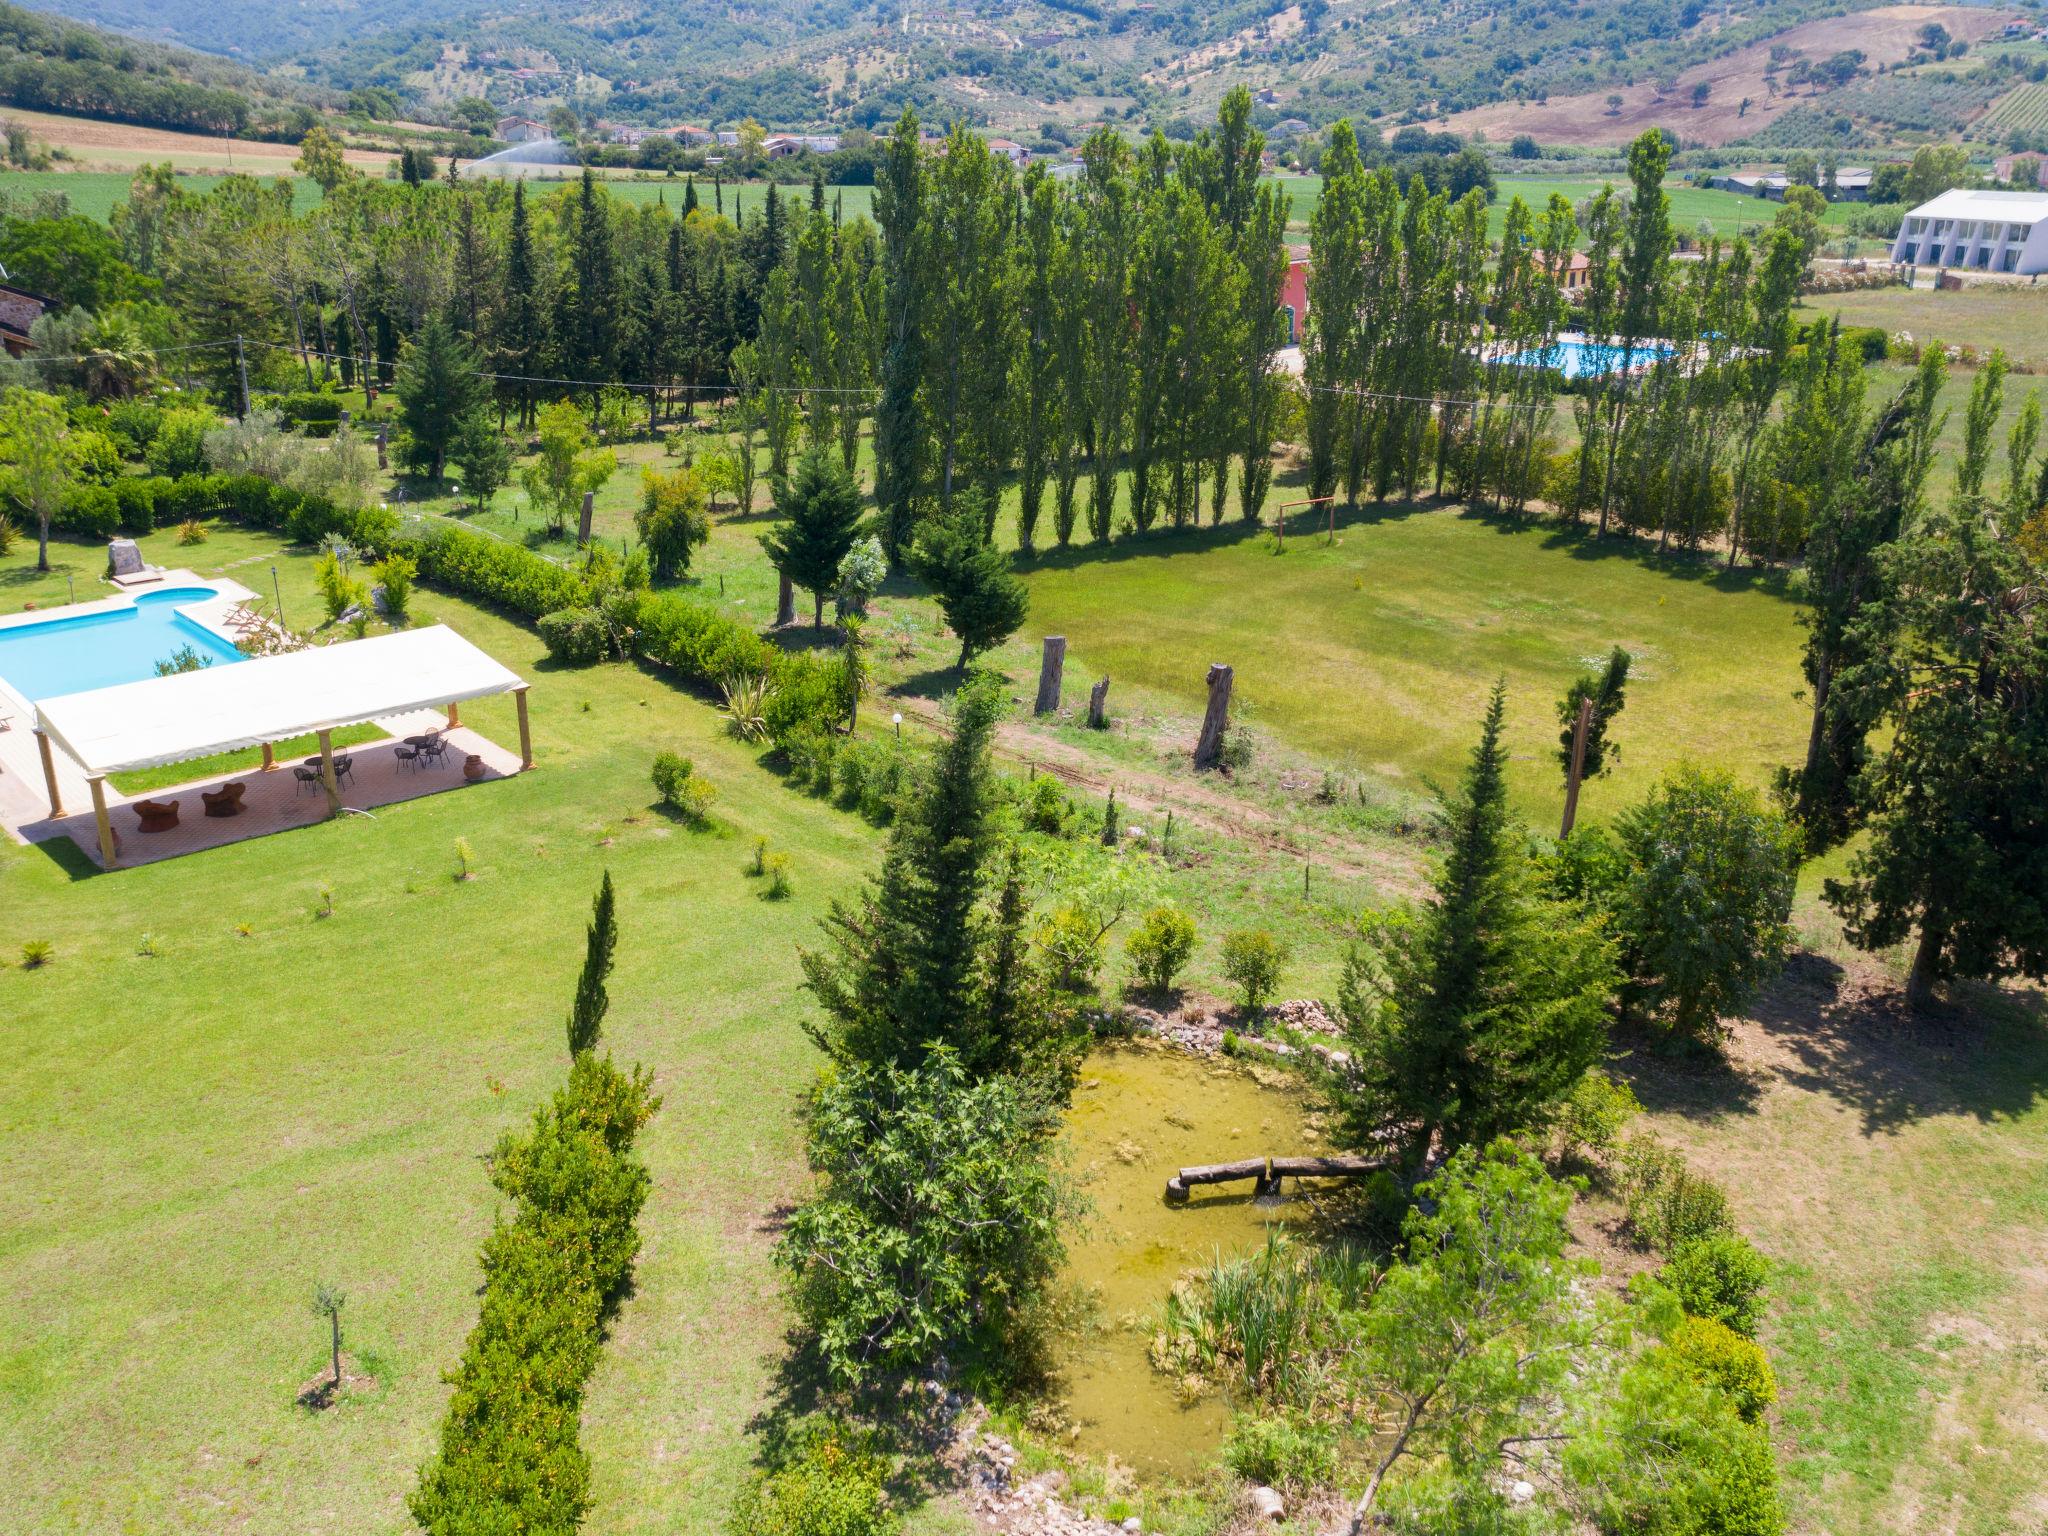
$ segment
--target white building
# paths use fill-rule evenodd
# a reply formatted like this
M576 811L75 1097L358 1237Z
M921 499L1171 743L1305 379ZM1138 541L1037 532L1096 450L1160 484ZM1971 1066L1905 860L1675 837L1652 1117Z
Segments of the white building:
M1946 192L1906 214L1890 255L1895 263L2032 275L2048 271L2048 192L2031 192L1957 189Z

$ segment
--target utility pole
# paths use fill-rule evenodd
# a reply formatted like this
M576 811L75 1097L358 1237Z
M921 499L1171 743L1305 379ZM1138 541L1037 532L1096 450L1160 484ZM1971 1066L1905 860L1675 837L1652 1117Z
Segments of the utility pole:
M241 418L246 420L250 412L250 399L246 360L242 335L237 334L236 341L237 364L240 386Z

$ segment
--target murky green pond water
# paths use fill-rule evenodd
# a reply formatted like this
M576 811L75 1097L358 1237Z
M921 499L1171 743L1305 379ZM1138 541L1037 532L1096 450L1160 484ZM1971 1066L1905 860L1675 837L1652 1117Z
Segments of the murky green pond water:
M1088 1059L1069 1119L1076 1172L1094 1206L1092 1221L1070 1249L1069 1277L1091 1293L1097 1305L1093 1324L1073 1342L1062 1370L1065 1412L1076 1430L1070 1449L1089 1461L1113 1457L1147 1477L1185 1475L1213 1458L1227 1427L1228 1408L1213 1395L1189 1407L1147 1358L1153 1323L1176 1278L1189 1267L1263 1242L1267 1227L1306 1214L1292 1199L1254 1204L1249 1182L1197 1190L1183 1206L1167 1205L1164 1183L1180 1166L1318 1150L1306 1133L1303 1100L1290 1090L1263 1085L1242 1068L1161 1046L1140 1044L1101 1051Z

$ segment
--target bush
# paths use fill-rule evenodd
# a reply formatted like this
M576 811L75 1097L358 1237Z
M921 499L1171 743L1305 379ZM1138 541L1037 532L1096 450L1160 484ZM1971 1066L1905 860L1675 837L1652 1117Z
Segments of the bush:
M552 659L576 666L592 665L604 659L610 648L609 632L601 613L596 607L576 607L543 615L538 622L538 631Z
M158 476L125 476L115 481L111 487L118 508L120 532L138 537L151 532L158 524L158 506L166 499L173 482Z
M793 882L791 877L792 859L787 852L778 851L764 855L762 864L769 883L764 893L767 899L777 901L788 899L793 893Z
M1286 948L1269 932L1263 929L1236 930L1225 937L1221 948L1225 976L1237 987L1244 1009L1253 1014L1261 1013L1277 987L1281 968L1287 956Z
M1629 1087L1596 1068L1586 1071L1563 1108L1561 1123L1563 1150L1567 1157L1603 1156L1614 1147L1623 1129L1643 1108Z
M90 540L109 539L119 531L121 521L119 504L113 491L102 485L74 482L64 492L61 503L51 521L53 527Z
M908 767L908 753L895 737L869 737L847 741L838 752L834 766L834 781L838 801L877 825L885 825L894 819L895 807Z
M1682 1319L1666 1342L1680 1367L1696 1379L1727 1394L1744 1420L1755 1422L1778 1397L1774 1372L1762 1347L1713 1318L1693 1316Z
M1239 1414L1234 1419L1222 1453L1226 1465L1245 1481L1277 1488L1302 1489L1328 1484L1336 1474L1335 1437L1325 1428L1289 1417Z
M339 395L318 391L306 391L273 396L262 402L263 408L276 411L282 427L301 430L307 437L326 437L332 435L338 425L344 402Z
M111 402L107 408L106 431L130 458L141 458L157 435L165 413L163 408L150 401L130 399Z
M1188 915L1173 906L1158 906L1146 912L1126 942L1125 950L1140 983L1149 993L1162 994L1171 990L1176 977L1192 956L1197 936L1194 922Z
M691 760L671 751L665 750L657 753L652 766L652 782L661 803L673 807L679 807L683 785L692 777L694 766Z
M693 826L704 826L709 820L710 808L717 795L716 787L707 779L693 775L679 783L673 804L679 815Z
M736 1498L728 1529L732 1536L893 1536L902 1523L885 1498L886 1463L870 1449L865 1437L843 1423L829 1421L808 1425L796 1438L793 1453L777 1468L757 1475Z
M1049 774L1030 780L1024 811L1024 821L1030 829L1051 835L1066 835L1073 815L1073 806L1059 781Z
M1752 1336L1761 1317L1768 1276L1768 1262L1745 1238L1730 1231L1687 1239L1676 1247L1661 1276L1669 1284L1688 1314L1716 1322L1745 1337Z
M1694 1172L1680 1155L1647 1138L1636 1138L1624 1148L1622 1179L1627 1221L1644 1242L1672 1254L1684 1243L1733 1230L1726 1194L1710 1179Z
M374 573L384 592L387 617L395 623L402 623L408 619L418 564L404 554L393 552L374 567Z
M1068 992L1086 993L1095 991L1103 950L1103 935L1099 922L1087 912L1075 906L1063 904L1054 908L1040 920L1033 939L1053 963L1057 985Z
M199 474L207 469L203 437L216 423L210 412L193 409L175 409L163 412L145 449L145 460L156 475L175 477Z

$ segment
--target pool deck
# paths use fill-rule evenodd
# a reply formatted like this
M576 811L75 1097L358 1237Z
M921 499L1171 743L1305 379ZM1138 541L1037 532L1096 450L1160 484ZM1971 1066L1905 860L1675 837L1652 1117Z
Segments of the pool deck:
M310 794L289 770L298 759L281 760L272 772L254 768L125 797L106 786L120 869L211 849L318 822L330 815L326 795L316 787ZM340 789L345 812L363 812L432 794L514 776L520 771L519 756L464 726L445 730L449 750L440 767L406 767L394 754L403 737L446 728L442 713L429 710L373 721L390 739L348 747L354 771ZM82 772L61 751L55 754L66 816L50 818L35 735L25 724L0 734L0 822L19 843L34 844L68 837L95 866L101 863L89 786ZM242 812L231 818L204 817L200 793L233 781L246 784ZM179 825L165 832L144 833L132 804L139 798L180 804ZM483 778L466 780L462 765L469 754L482 760Z

